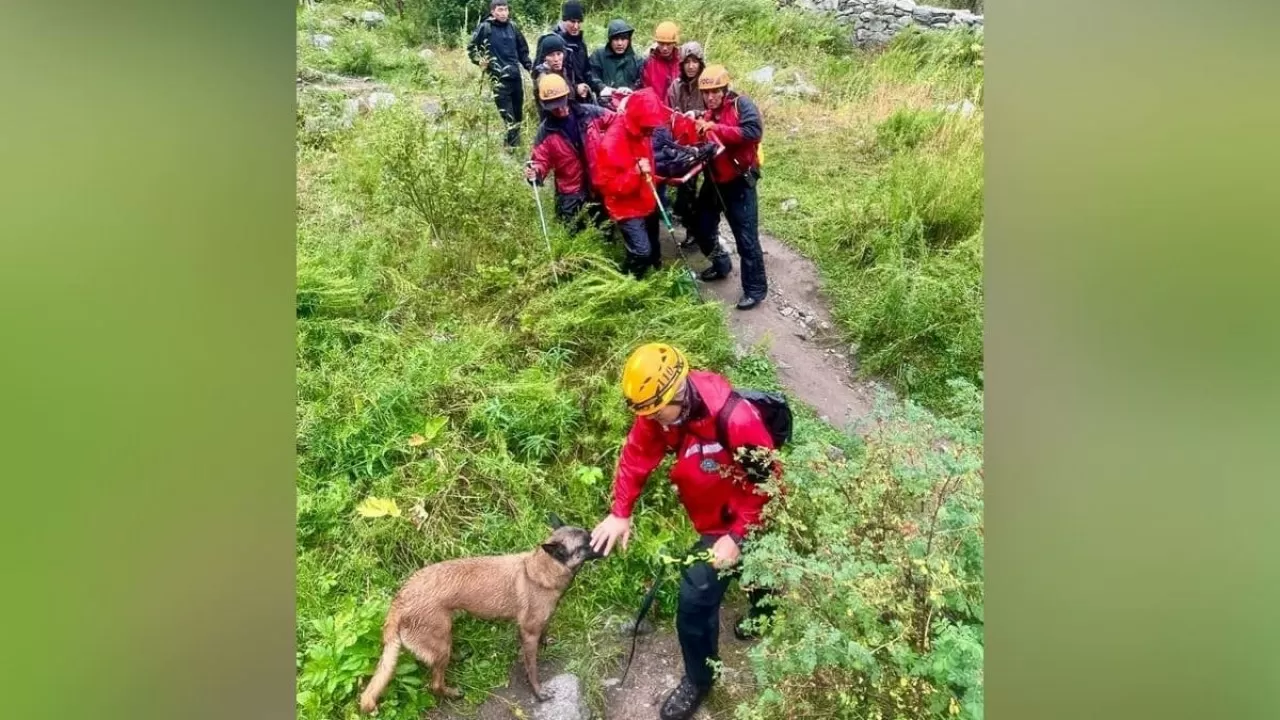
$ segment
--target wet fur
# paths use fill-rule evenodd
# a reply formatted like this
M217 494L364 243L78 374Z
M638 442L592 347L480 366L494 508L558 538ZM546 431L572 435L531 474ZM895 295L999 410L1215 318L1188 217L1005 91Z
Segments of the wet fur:
M406 648L421 662L432 668L431 690L438 695L458 698L462 693L444 684L444 676L451 654L452 613L461 610L483 619L510 619L516 621L525 670L534 693L541 700L546 699L537 677L537 650L546 627L560 599L585 561L599 557L590 547L590 534L582 528L559 526L543 545L529 552L508 555L464 558L441 562L421 568L408 579L391 602L383 629L383 653L375 671L360 698L360 710L368 715L376 709L378 699L393 676L401 647Z

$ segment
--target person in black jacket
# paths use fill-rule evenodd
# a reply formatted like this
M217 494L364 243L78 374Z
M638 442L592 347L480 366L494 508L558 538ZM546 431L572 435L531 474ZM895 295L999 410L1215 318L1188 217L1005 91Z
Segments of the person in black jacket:
M589 96L590 90L587 85L589 49L582 31L582 22L584 18L584 10L580 0L566 0L562 8L562 20L547 33L538 38L534 62L535 68L544 62L549 51L544 44L549 36L556 35L563 41L565 55L564 62L567 69L566 79L575 78L571 87L571 95L580 100Z
M532 75L536 87L539 78L549 73L559 75L570 87L570 100L574 105L583 103L594 104L594 99L582 76L577 75L576 70L568 61L566 45L559 35L552 33L540 38L538 55L543 59L535 63ZM546 120L546 111L541 104L538 104L539 120Z
M468 46L468 55L473 62L488 72L493 82L495 103L503 120L507 125L505 144L509 150L519 146L524 103L522 77L519 68L531 73L533 68L529 55L528 44L516 23L510 19L508 0L491 0L491 15L479 24Z

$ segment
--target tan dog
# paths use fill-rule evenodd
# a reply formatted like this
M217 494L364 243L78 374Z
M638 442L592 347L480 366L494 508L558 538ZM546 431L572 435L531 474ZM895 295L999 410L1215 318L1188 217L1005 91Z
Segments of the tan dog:
M551 523L555 530L546 542L530 552L499 556L471 557L440 562L418 570L406 582L391 603L383 629L384 650L374 674L360 697L360 710L368 715L376 709L378 699L393 675L402 644L420 661L432 667L431 690L438 695L460 697L459 690L444 685L445 670L451 655L452 613L460 609L482 619L513 619L517 622L525 669L531 687L540 701L548 699L537 678L537 648L559 600L585 561L602 557L591 548L589 531L564 525L552 514Z

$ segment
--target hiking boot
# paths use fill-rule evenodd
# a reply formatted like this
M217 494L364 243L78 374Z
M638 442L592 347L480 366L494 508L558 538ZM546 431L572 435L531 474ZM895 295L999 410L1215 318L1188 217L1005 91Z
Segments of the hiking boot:
M736 303L736 308L739 310L749 310L758 306L763 302L763 298L755 298L744 296Z
M729 274L729 270L718 268L715 265L703 271L699 276L700 279L704 281L709 282L726 279Z
M660 720L687 720L693 716L708 693L710 688L700 688L686 677L682 677L680 684L673 690L664 702L660 711Z

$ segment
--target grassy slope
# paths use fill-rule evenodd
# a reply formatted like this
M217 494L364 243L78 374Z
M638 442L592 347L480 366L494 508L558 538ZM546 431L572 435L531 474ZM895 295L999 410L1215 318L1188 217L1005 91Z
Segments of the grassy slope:
M475 74L458 52L441 51L428 63L405 45L401 27L368 32L331 25L343 9L323 5L299 18L299 66L334 72L366 72L387 83L401 101L344 131L336 120L341 97L312 91L300 94L298 237L298 623L300 717L351 717L356 689L376 662L379 623L390 595L405 575L425 563L457 555L522 551L543 537L545 512L554 510L570 521L589 525L606 512L608 475L628 420L618 401L614 376L622 358L636 342L658 337L682 344L696 359L755 386L773 387L773 370L759 354L735 359L719 308L690 306L677 271L638 284L613 270L616 251L589 235L571 238L555 233L557 283L542 243L530 192L494 149L495 115L487 99L475 97ZM653 573L656 553L682 548L692 537L666 484L655 482L637 517L637 543L629 554L594 568L567 597L552 626L560 642L547 652L581 673L598 702L607 634L602 620L632 611L638 589ZM457 626L457 660L449 676L475 701L503 681L515 655L508 627L464 620ZM415 717L434 700L417 690L421 675L406 656L401 675L386 698L382 717ZM859 447L803 413L797 433L805 445L839 444L856 459ZM353 507L367 496L393 497L404 512L400 518L360 519ZM416 98L441 98L446 113L436 130L422 124ZM339 37L331 53L314 49L306 38L316 29ZM660 611L670 613L673 597L665 593ZM430 437L425 445L410 445L414 433Z

